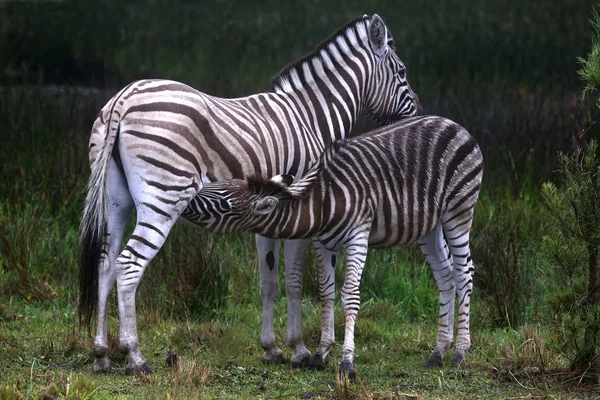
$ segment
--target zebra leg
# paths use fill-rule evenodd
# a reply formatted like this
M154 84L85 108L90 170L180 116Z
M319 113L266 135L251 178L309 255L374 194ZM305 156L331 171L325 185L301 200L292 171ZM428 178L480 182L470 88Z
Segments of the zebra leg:
M455 302L455 291L456 287L453 274L452 259L444 238L442 230L442 226L439 222L432 231L419 240L420 248L425 255L432 269L433 275L439 290L440 300L440 308L438 322L438 331L436 347L429 356L425 364L426 367L439 367L443 365L443 358L452 345L453 339L454 312Z
M115 259L118 253L125 226L133 208L133 202L122 171L111 158L108 171L109 191L109 205L107 227L107 236L105 246L105 253L99 266L98 287L98 317L97 332L93 347L96 358L93 365L93 372L107 372L110 368L110 361L107 355L108 349L108 317L107 312L108 298L116 280L115 267Z
M451 365L455 366L462 363L470 346L470 302L473 286L473 280L474 268L470 251L469 241L470 231L472 225L473 209L471 208L468 212L460 214L460 218L451 218L443 224L445 236L451 252L454 265L453 268L453 276L456 287L458 300L458 321L455 351L451 359Z
M197 177L193 177L189 180L180 178L174 181L184 187L184 191L174 190L163 191L149 185L134 173L128 174L128 168L135 170L125 162L131 158L122 156L129 188L136 207L137 215L136 225L132 234L123 250L116 259L116 271L120 328L120 336L119 345L120 349L127 357L126 373L152 373L139 349L139 343L136 322L135 298L137 287L147 266L155 256L163 245L171 229L201 186Z
M287 328L287 345L294 350L291 359L292 366L306 366L311 356L310 351L306 348L302 339L301 322L301 300L304 259L310 240L308 239L303 239L299 240L286 240L284 244L285 276L288 321Z
M339 373L341 377L347 376L349 380L354 381L356 377L356 372L353 362L355 350L354 339L354 331L356 318L360 307L360 294L359 287L362 273L366 259L368 247L368 239L369 233L367 229L354 232L352 242L344 246L346 261L345 280L341 292L341 297L345 318L345 332L344 341L342 347L342 354L343 358L339 368Z
M334 323L335 278L336 252L327 249L315 240L315 246L319 268L319 293L322 306L321 325L321 337L319 345L315 353L311 358L308 367L311 369L316 369L321 370L325 368L324 360L333 348L335 342Z
M177 215L171 219L162 221L156 221L147 217L151 210L143 210L144 205L138 207L138 222L124 249L116 259L116 267L120 328L120 338L119 345L120 349L127 357L126 374L153 373L139 349L139 343L137 331L135 301L136 290L145 269L161 248L170 230L177 219Z
M278 239L267 238L257 234L255 237L259 261L260 283L260 291L263 309L262 318L262 326L260 342L264 350L263 358L263 362L268 363L280 363L284 361L283 352L277 347L273 328L274 312L274 307L278 291L278 266L280 243Z

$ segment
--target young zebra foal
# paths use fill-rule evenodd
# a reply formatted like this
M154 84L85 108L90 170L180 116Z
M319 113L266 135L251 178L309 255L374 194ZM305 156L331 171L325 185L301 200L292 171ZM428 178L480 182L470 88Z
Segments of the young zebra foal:
M368 247L381 248L402 245L417 241L431 266L440 294L440 307L437 345L426 362L426 366L439 366L453 342L455 295L459 303L456 347L451 362L457 364L463 361L470 346L469 309L474 269L469 248L469 236L483 173L482 155L476 142L465 129L448 119L432 116L413 117L353 139L332 144L303 178L292 183L293 177L280 175L268 180L254 178L218 182L205 185L191 204L198 212L197 223L216 233L249 231L276 238L313 238L319 262L319 285L323 302L323 331L319 347L309 363L314 367L321 367L334 342L333 317L335 251L343 249L346 256L345 280L341 292L346 325L340 372L354 379L354 326L359 307L359 286Z

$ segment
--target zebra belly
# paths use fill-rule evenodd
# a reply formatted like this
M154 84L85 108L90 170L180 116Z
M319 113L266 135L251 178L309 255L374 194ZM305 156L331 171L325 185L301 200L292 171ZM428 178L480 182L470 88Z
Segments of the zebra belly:
M434 215L433 218L424 218L420 219L418 213L419 209L415 215L398 215L397 221L383 220L375 218L373 222L369 238L369 247L374 248L386 248L406 245L415 242L433 230L439 219L437 215ZM425 221L420 224L419 221Z

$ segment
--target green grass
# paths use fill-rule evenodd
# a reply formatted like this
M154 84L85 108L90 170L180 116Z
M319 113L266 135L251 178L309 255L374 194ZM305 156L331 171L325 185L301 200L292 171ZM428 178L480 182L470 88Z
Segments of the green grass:
M40 398L44 395L73 398L316 398L346 398L338 394L344 391L335 385L336 367L340 349L338 344L324 371L308 371L285 365L263 365L260 360L262 350L258 342L259 322L256 305L248 304L226 318L178 321L162 319L158 314L142 314L138 317L142 349L155 372L154 376L125 377L122 372L124 360L116 348L116 340L111 336L109 352L116 370L107 375L91 375L92 354L89 348L91 339L77 331L75 310L67 305L13 300L3 305L0 311L0 374L3 399L12 394L17 398ZM565 374L555 368L562 366L562 360L554 355L546 343L553 338L533 325L517 330L477 330L473 336L473 349L465 366L458 368L424 369L422 364L435 342L435 326L429 323L416 323L404 318L399 306L377 302L363 306L356 330L358 385L349 390L371 398L456 399L468 398L493 399L539 396L543 398L585 398L586 391L576 393L559 383ZM308 300L303 304L304 334L308 344L314 349L318 336L316 304ZM179 359L179 368L168 367L165 361L169 353L176 353ZM344 326L339 307L336 311L336 333L339 339ZM117 319L111 315L109 325L113 334L117 327ZM285 300L277 303L277 315L283 315ZM281 344L284 327L277 323L278 340Z

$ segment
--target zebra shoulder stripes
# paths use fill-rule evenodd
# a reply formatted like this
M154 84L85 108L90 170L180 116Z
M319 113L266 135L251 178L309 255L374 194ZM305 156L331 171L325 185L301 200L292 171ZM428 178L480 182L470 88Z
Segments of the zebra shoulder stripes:
M440 293L440 307L437 344L425 364L429 366L438 366L453 343L455 295L459 296L456 348L451 360L453 364L462 363L470 344L469 311L474 269L469 248L469 238L474 209L480 189L483 169L482 156L476 141L460 126L445 118L429 116L410 118L360 137L336 143L327 149L319 161L303 178L288 186L284 177L278 176L270 180L259 178L225 181L205 185L196 198L202 210L196 223L218 233L248 230L271 237L290 238L312 237L317 249L321 295L324 299L323 320L329 322L333 312L335 251L342 248L346 255L346 271L341 293L346 323L340 371L354 378L354 326L359 307L359 285L368 247L380 248L403 245L417 241L431 266ZM310 363L317 367L321 366L333 343L333 327L327 325L318 348Z
M390 34L382 20L376 15L350 21L303 59L285 68L273 81L274 91L235 99L225 99L207 95L181 83L163 80L145 80L132 83L119 92L105 105L93 126L90 141L91 176L81 225L80 252L80 321L89 326L97 304L98 324L93 348L96 356L93 371L109 370L107 311L109 294L116 282L119 308L119 345L127 356L127 372L151 372L140 350L136 325L135 296L137 287L146 268L162 246L171 228L180 217L194 221L196 209L190 203L205 182L256 175L268 177L278 174L303 175L312 161L319 157L327 142L346 137L361 112L383 123L417 113L418 101L405 76L405 67L394 51ZM266 361L279 361L283 352L276 346L273 325L274 304L277 288L278 241L257 236L263 309L263 326L260 339ZM301 271L307 240L285 242L286 288L288 295L288 345L294 349L291 363L304 364L311 356L302 342L300 316ZM135 207L137 217L136 225L124 248L120 245L126 222Z

